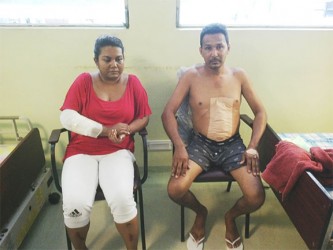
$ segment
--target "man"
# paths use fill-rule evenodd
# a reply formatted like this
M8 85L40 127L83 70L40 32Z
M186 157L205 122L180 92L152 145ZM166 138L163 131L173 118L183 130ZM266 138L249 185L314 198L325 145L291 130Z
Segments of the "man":
M200 53L204 60L204 64L190 68L181 76L173 94L166 105L162 117L164 128L174 145L174 151L171 176L168 185L168 193L170 198L177 203L189 208L197 214L187 241L187 249L202 249L205 236L205 224L208 212L206 207L200 203L189 189L193 181L202 171L206 171L213 165L222 165L224 170L230 173L239 184L243 195L225 215L225 222L226 228L225 237L227 249L244 249L235 221L238 216L255 211L262 205L265 199L265 195L261 181L258 162L259 156L256 148L266 126L266 113L264 107L255 92L246 74L243 69L228 67L225 62L230 49L228 34L225 26L220 24L212 24L203 28L200 35ZM185 145L180 136L175 115L182 102L189 95L189 105L192 113L193 133L192 138L188 145ZM246 149L239 134L241 96L244 97L254 114L254 121L251 139Z

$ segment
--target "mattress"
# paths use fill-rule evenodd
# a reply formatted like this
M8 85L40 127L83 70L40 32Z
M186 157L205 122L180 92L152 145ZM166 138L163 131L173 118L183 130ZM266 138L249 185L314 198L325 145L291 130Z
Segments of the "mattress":
M320 147L323 149L333 149L333 133L280 133L278 134L282 141L283 140L284 140L292 142L308 151L312 147Z
M13 151L16 146L17 145L1 145L0 143L0 165L2 161Z

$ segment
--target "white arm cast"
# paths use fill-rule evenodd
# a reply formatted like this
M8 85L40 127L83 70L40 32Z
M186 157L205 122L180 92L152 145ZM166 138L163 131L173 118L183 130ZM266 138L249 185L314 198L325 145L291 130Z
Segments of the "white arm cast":
M100 133L101 133L103 128L102 124L101 124L83 116L78 113L77 111L69 109L66 109L61 112L60 119L62 126L67 129L78 134L86 136L97 138Z

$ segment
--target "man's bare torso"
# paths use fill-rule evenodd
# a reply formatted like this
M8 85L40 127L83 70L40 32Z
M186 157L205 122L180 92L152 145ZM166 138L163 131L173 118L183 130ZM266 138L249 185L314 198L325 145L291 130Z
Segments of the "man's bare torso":
M209 74L208 75L203 65L190 70L190 88L189 92L190 96L189 102L192 110L192 119L194 130L215 141L222 141L229 138L238 132L240 111L241 95L241 83L234 70L227 67L224 74Z

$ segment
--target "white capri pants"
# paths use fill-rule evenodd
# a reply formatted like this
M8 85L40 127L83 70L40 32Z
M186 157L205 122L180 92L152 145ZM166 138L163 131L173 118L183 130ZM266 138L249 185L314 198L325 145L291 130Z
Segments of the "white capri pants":
M117 152L105 155L86 155L82 154L71 156L65 160L62 173L62 184L63 206L65 225L70 228L79 228L87 225L90 221L90 215L94 201L97 187L99 183L108 205L111 210L115 223L125 223L135 218L137 214L137 210L133 195L134 168L133 163L135 159L134 155L128 150L119 150Z

